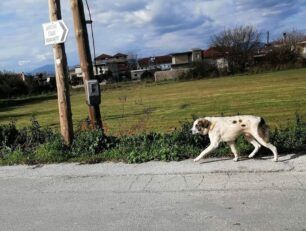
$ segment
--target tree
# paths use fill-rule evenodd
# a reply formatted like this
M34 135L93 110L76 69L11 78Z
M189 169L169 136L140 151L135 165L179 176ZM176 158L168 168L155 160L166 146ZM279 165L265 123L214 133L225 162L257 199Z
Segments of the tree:
M301 63L303 62L303 58L302 58L300 49L301 49L298 45L298 43L304 40L305 36L302 32L298 31L299 30L292 29L291 31L283 33L283 36L278 38L272 48L271 52L268 53L267 58L267 62L274 67L278 67L295 64Z
M291 49L293 50L297 49L297 45L299 41L300 42L304 40L305 36L302 32L295 29L292 29L291 31L283 33L283 37L278 39L279 42L283 42L285 45L290 46Z
M9 72L1 72L0 70L0 98L9 98L27 94L29 92L25 83L18 74Z
M242 26L232 29L228 29L216 35L212 39L212 46L222 53L228 61L229 66L229 70L232 74L238 72L245 72L246 68L253 60L253 56L255 53L261 46L261 35L254 27L250 26Z

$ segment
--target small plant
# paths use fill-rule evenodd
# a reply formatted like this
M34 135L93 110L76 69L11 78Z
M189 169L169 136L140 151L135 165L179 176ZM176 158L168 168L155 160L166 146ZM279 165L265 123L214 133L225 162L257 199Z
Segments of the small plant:
M296 114L295 122L292 124L288 124L288 126L277 129L277 128L272 132L271 137L272 142L278 147L279 152L286 153L290 152L294 152L305 151L306 149L306 123L299 114Z
M33 158L35 162L40 163L56 163L63 162L69 160L70 156L69 150L67 146L65 145L63 141L59 135L57 135L47 142L42 144L39 146L37 148L34 152L34 154Z
M71 154L73 157L86 156L91 156L102 152L113 147L116 140L115 138L105 136L105 135L102 129L97 129L99 130L83 131L77 133L71 147Z

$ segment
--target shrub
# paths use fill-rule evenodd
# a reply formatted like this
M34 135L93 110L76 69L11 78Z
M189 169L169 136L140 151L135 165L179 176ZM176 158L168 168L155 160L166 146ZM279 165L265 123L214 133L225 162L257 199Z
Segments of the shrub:
M5 165L11 165L24 164L28 164L29 157L25 155L24 154L21 149L13 150L12 150L6 147L5 149L4 147L0 150L1 152L0 164Z
M97 129L99 130L81 131L75 135L75 138L72 144L71 149L71 154L73 157L86 156L91 156L102 152L114 146L115 141L116 139L112 137L107 137L101 129Z
M283 153L296 152L305 151L306 149L306 123L302 118L300 115L296 114L296 118L294 123L293 124L289 124L285 127L282 127L279 129L276 128L271 134L271 140L277 147L279 152Z
M0 125L0 150L4 150L9 149L13 151L19 150L26 155L33 152L38 146L46 142L54 137L55 135L50 129L46 128L42 128L36 120L33 117L31 120L31 125L27 127L21 129L17 129L14 120L7 125Z
M219 76L219 71L216 65L205 60L202 62L197 62L193 63L191 68L189 71L185 72L179 76L179 79L185 80L194 79L199 79L207 77L214 77Z
M0 128L0 145L2 146L6 146L11 147L12 145L15 141L18 135L18 131L15 124L15 121L11 121L9 124L5 125L1 125Z
M50 140L38 146L34 153L33 161L37 163L56 163L63 162L69 160L70 156L69 150L67 146L64 143L62 139L59 135L56 135Z

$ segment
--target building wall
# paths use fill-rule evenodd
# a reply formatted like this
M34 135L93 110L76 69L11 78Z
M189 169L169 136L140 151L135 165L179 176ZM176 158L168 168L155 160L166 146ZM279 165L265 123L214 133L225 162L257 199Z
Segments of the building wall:
M181 68L183 69L179 69L164 71L159 71L155 72L154 76L155 80L155 82L167 80L177 79L180 75L190 70L189 68Z
M197 50L193 50L192 53L192 62L201 62L202 60L202 50L198 49Z
M216 59L216 64L218 69L221 69L228 68L228 63L227 59L223 58L218 58L220 59Z
M184 64L189 63L191 62L191 58L190 55L186 54L177 54L179 55L174 55L172 58L172 64Z
M141 78L142 74L147 70L143 69L145 70L132 70L131 73L131 79L134 80L141 80Z

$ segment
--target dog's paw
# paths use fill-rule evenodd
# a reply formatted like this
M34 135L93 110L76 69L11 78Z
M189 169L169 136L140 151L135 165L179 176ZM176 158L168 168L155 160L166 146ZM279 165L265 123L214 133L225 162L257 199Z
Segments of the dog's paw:
M278 158L273 158L273 162L278 162Z
M200 158L196 158L192 161L197 162L201 159Z
M247 157L249 158L250 158L250 159L254 157L255 156L251 154Z
M238 162L239 159L238 158L234 158L233 160L234 162Z

